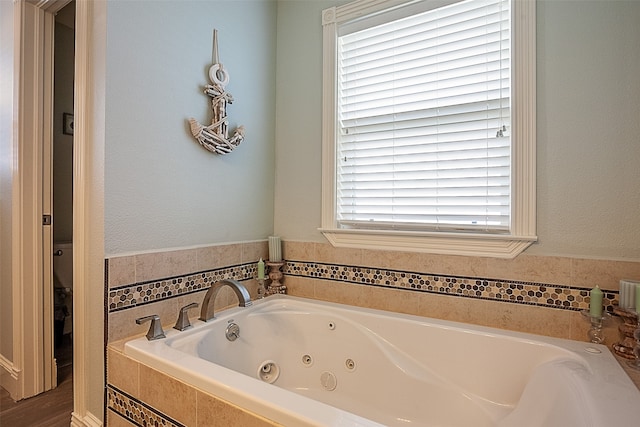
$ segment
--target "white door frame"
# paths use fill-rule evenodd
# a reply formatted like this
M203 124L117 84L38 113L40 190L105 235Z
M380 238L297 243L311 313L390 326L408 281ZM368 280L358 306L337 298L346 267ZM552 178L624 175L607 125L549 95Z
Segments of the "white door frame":
M52 99L52 94L44 95L51 88L45 72L51 64L52 43L42 36L53 31L55 13L67 4L70 0L14 0L14 40L15 44L14 73L14 118L16 122L14 136L14 165L12 211L12 271L13 311L13 368L16 375L16 392L12 397L20 399L45 391L46 377L53 373L44 368L44 316L42 215L43 211L42 191L44 125L50 124L44 116L51 111L41 107ZM97 73L94 68L95 57L104 57L106 33L106 1L76 0L76 50L74 96L74 201L73 205L74 259L74 408L69 425L76 427L101 426L104 408L104 310L103 170L104 166L104 61L98 60L101 66Z
M50 97L45 96L45 89L50 89L50 85L45 84L46 76L51 76L51 71L46 69L51 65L51 49L47 35L53 25L52 14L28 2L19 1L14 3L15 77L15 103L14 110L17 123L14 142L15 165L13 180L12 229L15 237L12 241L12 280L14 339L14 366L19 374L15 398L20 399L32 396L51 388L51 374L52 348L45 347L46 326L53 326L45 318L45 295L43 282L44 254L42 217L43 213L43 158L45 133L43 127L51 121L45 116L51 114Z

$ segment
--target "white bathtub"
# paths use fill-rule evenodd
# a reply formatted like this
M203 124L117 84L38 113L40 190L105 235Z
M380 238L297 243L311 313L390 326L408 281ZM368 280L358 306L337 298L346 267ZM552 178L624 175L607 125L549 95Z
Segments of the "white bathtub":
M252 307L226 310L208 323L196 321L192 329L182 332L170 329L165 340L148 341L144 337L126 342L125 352L128 356L241 407L287 426L363 426L570 427L637 425L640 419L640 393L605 346L517 333L450 322L283 296L273 296L253 303ZM225 330L231 321L240 327L239 338L233 341L226 340Z

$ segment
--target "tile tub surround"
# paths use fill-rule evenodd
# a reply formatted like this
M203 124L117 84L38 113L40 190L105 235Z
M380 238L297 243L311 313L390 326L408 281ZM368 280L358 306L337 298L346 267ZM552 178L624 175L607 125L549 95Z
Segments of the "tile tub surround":
M597 284L603 289L605 310L610 311L617 301L619 279L640 279L640 262L599 260L522 255L513 260L476 257L446 256L417 253L334 248L330 244L283 241L285 283L291 294L295 295L369 307L572 339L585 340L589 324L579 311L588 309L590 289ZM206 289L217 280L228 277L243 281L254 296L257 284L252 278L256 276L256 262L260 257L267 258L267 241L259 241L113 258L107 259L106 276L108 281L107 302L110 341L145 332L132 321L137 317L153 313L160 314L165 326L175 322L179 308L192 302L201 303ZM604 327L608 344L617 341L619 319L614 318ZM236 300L230 289L225 289L216 302L217 309L233 304Z
M137 325L134 319L151 314L159 314L164 328L170 328L175 324L180 308L194 302L201 304L207 289L217 280L231 278L241 281L246 286L253 298L257 293L257 282L253 279L257 273L257 261L268 256L268 247L266 241L259 241L236 243L162 252L146 253L106 258L105 266L107 329L108 343L127 337L146 333L149 324ZM237 299L232 290L226 287L220 291L215 302L215 309L219 310L235 303ZM199 315L199 308L189 311L190 318Z
M640 277L640 262L537 256L524 254L512 260L359 249L335 248L328 244L305 242L283 241L283 255L287 262L285 269L285 281L289 293L293 295L367 307L551 336L585 341L589 325L580 312L589 306L589 292L597 283L605 293L604 305L610 312L613 303L617 303L619 279ZM606 345L618 341L618 318L612 318L604 327Z
M551 336L586 341L588 323L578 311L588 307L588 292L596 283L604 290L606 307L617 301L618 280L640 278L640 263L522 255L512 261L475 257L439 256L412 253L335 248L328 244L283 241L283 256L287 261L284 281L290 294L310 298ZM146 333L148 325L135 325L134 318L153 313L161 315L165 329L175 324L179 308L191 302L201 303L206 289L212 281L225 277L240 278L255 296L255 263L260 257L267 258L268 249L265 241L112 258L106 259L107 305L109 342L107 362L107 419L110 426L152 424L157 420L160 425L208 425L203 418L212 419L216 417L203 414L207 411L221 413L225 423L219 425L265 426L274 425L270 421L229 404L127 358L119 348L121 339ZM176 389L182 395L194 397L195 407L188 410L196 419L183 415L183 407L174 407L157 395L140 389ZM224 288L216 303L216 310L235 304L236 298L231 290ZM616 318L605 329L606 344L611 344L618 339ZM141 381L155 381L153 385L140 386Z
M106 389L107 423L110 427L156 425L171 427L239 426L248 427L267 427L280 425L258 415L251 413L158 371L131 359L123 354L123 342L116 342L107 348L107 385Z

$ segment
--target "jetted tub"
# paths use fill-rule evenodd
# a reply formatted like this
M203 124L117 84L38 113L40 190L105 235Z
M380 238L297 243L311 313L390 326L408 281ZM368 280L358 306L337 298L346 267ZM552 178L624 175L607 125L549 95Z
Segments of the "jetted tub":
M636 425L640 419L640 393L606 347L589 343L543 337L426 318L277 295L256 302L250 307L225 310L208 322L195 321L192 329L181 332L170 328L165 339L150 342L143 337L126 342L125 354L143 363L241 407L287 426L350 426L551 427ZM231 323L239 327L238 338L232 341L224 336Z

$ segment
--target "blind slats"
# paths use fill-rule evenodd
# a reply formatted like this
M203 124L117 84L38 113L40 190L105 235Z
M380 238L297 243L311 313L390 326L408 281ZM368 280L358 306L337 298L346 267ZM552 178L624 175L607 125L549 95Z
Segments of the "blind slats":
M511 149L510 128L510 37L508 0L468 0L341 36L338 40L338 118L337 217L340 226L389 229L439 229L508 231L510 222Z

